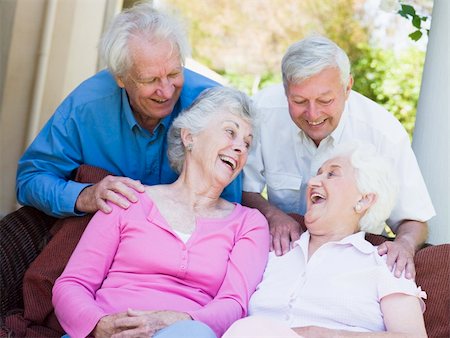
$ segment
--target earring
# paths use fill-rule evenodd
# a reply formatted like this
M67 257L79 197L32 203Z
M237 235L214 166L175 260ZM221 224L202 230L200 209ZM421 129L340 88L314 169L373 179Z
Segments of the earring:
M360 203L358 202L355 206L354 208L355 212L359 214L360 212L361 214L362 208L362 207Z
M186 147L187 151L191 152L193 147L193 144L192 143L188 143Z

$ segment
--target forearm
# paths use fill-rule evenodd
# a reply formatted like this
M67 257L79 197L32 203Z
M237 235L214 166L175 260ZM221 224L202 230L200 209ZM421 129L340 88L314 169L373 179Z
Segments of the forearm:
M258 209L270 222L270 218L277 213L282 212L281 210L274 206L269 203L260 193L250 192L243 192L242 197L242 204L249 207Z
M20 174L19 172L17 180L17 198L20 204L32 206L54 217L64 217L77 215L75 212L75 203L79 193L89 184L84 184L66 180L55 176L50 173L34 173Z
M396 233L396 237L395 241L405 243L409 247L415 252L421 248L427 239L428 235L428 226L426 222L422 222L409 220L404 220L399 226Z

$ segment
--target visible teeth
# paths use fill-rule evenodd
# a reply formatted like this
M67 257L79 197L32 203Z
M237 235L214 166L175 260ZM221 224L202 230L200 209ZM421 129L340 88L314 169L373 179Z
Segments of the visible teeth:
M319 125L320 124L324 122L326 120L323 120L319 121L315 121L317 122L312 121L308 121L308 125L309 124L313 126Z
M163 103L167 101L168 100L162 100L154 99L154 101L156 101L158 103Z
M223 155L219 155L219 158L226 163L230 165L233 170L235 169L237 165L234 159L230 157Z
M311 194L311 198L310 196L312 202L315 203L320 199L325 199L325 196L319 193L315 193Z

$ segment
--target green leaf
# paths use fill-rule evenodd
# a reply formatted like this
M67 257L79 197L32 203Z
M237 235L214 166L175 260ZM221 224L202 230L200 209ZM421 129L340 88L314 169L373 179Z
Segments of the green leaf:
M414 41L418 41L422 36L422 32L419 30L418 30L414 32L410 34L409 33L409 37Z
M420 17L419 17L415 15L414 17L413 15L412 22L413 26L419 29L421 28L421 22Z
M402 4L400 12L402 12L409 15L414 16L416 15L416 12L413 6L409 5Z

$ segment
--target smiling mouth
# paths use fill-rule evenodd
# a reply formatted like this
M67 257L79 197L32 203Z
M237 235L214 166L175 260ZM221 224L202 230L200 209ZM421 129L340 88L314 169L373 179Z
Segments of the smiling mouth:
M312 203L315 204L320 203L326 200L325 196L319 193L312 193L310 197Z
M157 99L153 99L151 100L159 104L162 104L168 101L168 99L159 99L161 100Z
M229 166L233 170L235 170L237 166L236 160L228 156L224 155L219 155L220 160Z
M307 119L307 123L311 126L317 126L322 124L327 120L325 119L318 121L308 121Z

